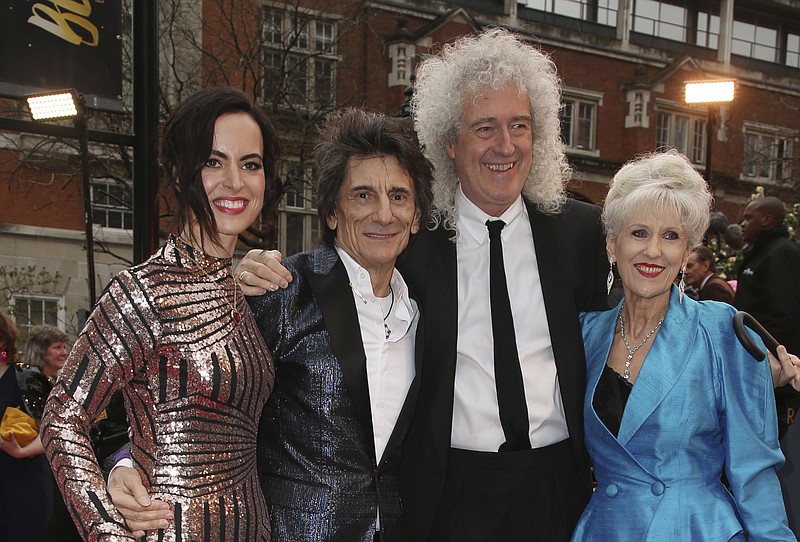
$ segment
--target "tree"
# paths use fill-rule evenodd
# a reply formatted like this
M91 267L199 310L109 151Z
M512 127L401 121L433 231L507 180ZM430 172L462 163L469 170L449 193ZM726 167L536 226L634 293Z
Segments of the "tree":
M188 0L168 0L160 3L160 106L162 123L179 103L200 88L226 85L241 89L267 110L276 125L284 153L285 175L293 184L287 186L297 200L309 203L312 172L308 156L318 121L331 111L350 102L352 97L337 93L337 69L346 63L336 55L337 45L359 26L365 1L292 0L277 7L266 7L254 0L209 0L201 3ZM80 204L80 173L78 141L13 133L0 133L0 181L11 198L29 193L37 201L38 209L52 218L47 210L57 202L71 202L73 212L57 214L63 219L54 226L82 230L82 208ZM93 201L102 203L94 210L96 224L113 207L117 213L132 213L132 188L133 148L90 142L89 170L93 180ZM126 0L122 7L126 16L123 26L123 106L130 112L133 83L130 78L132 54L131 0ZM88 110L86 120L91 129L131 134L131 116ZM263 226L250 228L240 239L249 247L271 248L277 245L277 233L273 220L263 216ZM27 114L16 101L4 101L0 103L0 116L27 118ZM101 239L96 239L94 251L108 253L122 263L131 264L130 257L117 251ZM167 228L175 206L168 198L159 198L160 217ZM48 198L34 197L30 192L48 191ZM126 228L125 217L115 221L113 225Z

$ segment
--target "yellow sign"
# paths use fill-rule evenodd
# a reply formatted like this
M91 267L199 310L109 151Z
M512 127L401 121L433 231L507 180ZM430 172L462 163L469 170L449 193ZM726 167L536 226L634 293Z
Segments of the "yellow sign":
M91 12L91 5L90 0L52 0L48 3L40 2L34 4L32 8L33 16L28 19L28 23L32 24L74 45L84 44L95 47L99 44L99 34L97 28L89 19ZM76 28L81 28L89 34L89 39L75 31Z

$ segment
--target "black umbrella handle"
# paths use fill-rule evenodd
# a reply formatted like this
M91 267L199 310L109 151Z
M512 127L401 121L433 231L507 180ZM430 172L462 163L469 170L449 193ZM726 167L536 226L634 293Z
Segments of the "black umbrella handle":
M777 360L778 357L777 348L779 344L772 336L753 316L746 312L742 311L738 311L733 318L733 323L734 331L739 341L752 356L758 361L763 361L767 357L765 352L755 343L745 329L746 326L753 330L756 334L760 336L768 350L770 351Z

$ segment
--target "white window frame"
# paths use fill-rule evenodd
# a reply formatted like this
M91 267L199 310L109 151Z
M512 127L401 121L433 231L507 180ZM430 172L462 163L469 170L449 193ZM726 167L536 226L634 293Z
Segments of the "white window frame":
M320 237L321 229L316 202L316 193L314 185L310 180L314 178L313 168L309 165L303 168L301 180L299 176L300 170L300 163L288 161L285 166L284 177L287 181L287 189L279 207L278 239L279 249L286 257L297 252L310 250ZM300 220L300 243L295 241L298 235L294 228L296 220ZM298 182L302 184L302 191L296 191Z
M659 150L676 149L687 156L693 164L704 164L707 146L706 141L707 134L706 127L707 118L705 113L700 113L696 111L684 108L669 108L661 106L656 108L656 138L655 145ZM665 119L670 120L665 127Z
M262 25L264 73L264 99L271 99L272 88L268 81L282 81L285 86L279 107L309 109L323 109L333 107L336 103L336 76L339 59L336 53L338 18L307 10L287 10L284 5L265 4L263 8ZM319 86L324 84L325 88L322 93ZM294 25L299 19L300 25ZM276 60L283 64L277 65Z
M562 90L562 109L560 113L560 117L562 128L562 137L569 152L595 156L599 156L599 151L597 147L597 122L599 109L602 105L603 99L603 93L576 89L566 88ZM579 137L581 133L581 129L588 121L588 139ZM571 119L566 118L567 111L572 111ZM590 109L589 116L580 114L588 109ZM579 114L576 121L576 110Z
M792 158L794 153L793 142L800 135L800 131L781 127L749 122L744 122L743 133L744 146L742 154L742 179L761 182L781 183L792 178ZM768 146L767 158L755 156Z
M115 205L108 203L99 203L100 199L106 197L106 193L100 193L101 185L114 188L118 187L120 181L101 177L91 179L92 223L96 227L112 230L133 231L133 215L132 188L131 191L131 201L129 207L123 204ZM130 227L121 227L109 226L108 213L120 213L123 226L127 224ZM99 212L104 212L106 217L105 221L101 222L96 221L96 217Z
M27 336L32 327L38 324L48 324L53 325L64 331L65 329L65 308L63 296L43 294L12 294L10 301L10 305L14 320L17 327L22 335ZM51 319L43 321L34 321L31 317L31 302L36 303L43 303L41 314L54 313L55 320ZM18 311L17 304L20 301L27 301L27 314L23 320ZM50 303L54 303L55 307L49 308L44 305Z

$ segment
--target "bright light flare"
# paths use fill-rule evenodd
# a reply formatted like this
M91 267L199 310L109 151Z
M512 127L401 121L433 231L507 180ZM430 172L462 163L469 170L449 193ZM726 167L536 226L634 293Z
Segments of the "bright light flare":
M76 117L78 114L75 94L71 91L59 91L51 93L26 96L29 109L34 120L65 118Z
M726 81L709 81L689 82L685 83L685 103L710 103L729 102L734 99L734 95L735 81L728 80Z

